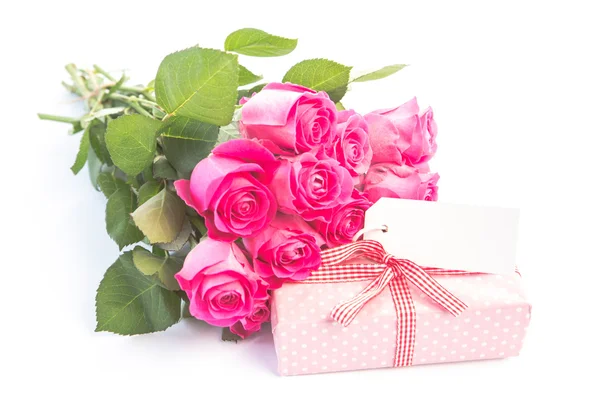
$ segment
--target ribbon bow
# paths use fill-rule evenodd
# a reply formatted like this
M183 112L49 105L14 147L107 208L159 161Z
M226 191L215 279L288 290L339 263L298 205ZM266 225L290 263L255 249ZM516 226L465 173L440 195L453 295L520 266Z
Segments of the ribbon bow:
M313 283L346 282L373 279L363 290L352 298L335 306L331 312L330 317L346 327L351 323L367 302L381 293L388 286L395 306L398 323L396 353L394 362L395 366L404 366L411 365L416 331L416 315L409 287L408 282L414 285L435 302L452 314L457 316L468 307L467 305L438 283L431 275L458 275L469 274L465 271L449 270L420 266L409 260L397 258L387 253L378 241L364 240L322 251L322 267L310 275L303 283ZM362 258L371 259L380 265L341 265L342 263L357 260Z

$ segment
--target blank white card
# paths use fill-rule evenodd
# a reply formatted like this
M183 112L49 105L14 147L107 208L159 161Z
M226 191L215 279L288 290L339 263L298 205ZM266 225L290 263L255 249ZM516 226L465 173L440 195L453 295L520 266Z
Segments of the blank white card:
M365 229L386 225L389 231L372 230L365 233L365 239L378 240L388 252L397 257L411 260L419 265L441 268L509 275L515 272L519 210L507 208L461 205L411 200L382 198L366 212Z

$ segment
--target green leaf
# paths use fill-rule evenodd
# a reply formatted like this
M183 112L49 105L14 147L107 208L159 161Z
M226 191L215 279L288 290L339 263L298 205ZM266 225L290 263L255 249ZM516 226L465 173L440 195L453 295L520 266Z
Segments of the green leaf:
M154 161L153 168L153 174L155 178L174 180L179 179L176 171L166 158L166 157L162 156L158 156Z
M194 47L168 55L161 63L155 81L157 103L172 116L179 116L192 118L216 125L225 125L230 122L236 105L238 81L238 69L237 56L216 50Z
M200 232L203 237L207 234L207 229L203 218L197 216L193 216L189 218L195 228Z
M161 257L165 257L167 256L167 252L163 250L155 245L156 246L152 246L152 254L155 254L153 255Z
M138 206L140 206L150 199L158 194L162 188L162 184L156 181L148 181L141 186L138 191Z
M241 135L239 131L236 122L236 126L232 126L231 124L225 127L221 127L219 130L217 141L218 144L224 143L230 140L237 139L241 137Z
M297 47L297 39L289 39L269 34L261 30L252 28L243 28L232 33L226 38L224 47L226 51L232 51L244 55L260 57L267 57L282 56L290 53Z
M133 212L132 216L135 223L148 238L151 243L168 243L175 240L181 229L185 216L185 205L176 195L164 188L160 193L147 201Z
M126 183L136 189L139 189L142 184L138 178L138 176L132 176L126 175Z
M124 190L128 189L128 185L123 180L116 178L112 173L104 172L99 174L97 181L99 187L103 194L108 198L115 192L120 189Z
M386 66L378 70L368 73L362 75L352 80L352 82L363 82L381 79L389 76L401 70L407 66L406 64L396 64L392 65Z
M134 224L130 214L133 212L136 206L136 196L128 186L127 188L120 188L109 197L106 207L106 228L109 235L118 245L120 249L130 244L136 243L142 240L144 236Z
M184 301L182 307L182 318L193 318L193 317L190 312L189 307L189 303L188 301Z
M337 102L336 104L336 108L339 112L340 111L346 110L344 106L341 102Z
M129 175L136 175L143 171L147 166L151 164L156 152L156 132L161 127L161 122L145 116L137 114L123 116L109 122L106 133L106 143L113 162L119 168Z
M71 167L72 171L76 176L84 166L88 158L89 148L90 144L89 133L89 125L84 131L80 143L79 149L74 163Z
M330 90L327 92L329 96L332 101L338 102L343 98L346 93L348 89L348 88L347 84L346 86L341 86L335 89Z
M285 75L282 81L294 83L311 88L317 91L326 91L329 95L332 101L339 102L346 92L349 81L350 71L352 67L349 67L327 59L310 59L298 63L291 68Z
M249 89L246 89L238 90L238 102L244 97L251 97L254 93L258 93L266 86L266 82L265 84L260 84L253 87Z
M133 261L138 270L147 276L152 276L157 279L164 288L172 291L180 289L179 285L173 276L182 269L183 263L180 259L169 257L161 257L153 254L149 251L139 246L133 250Z
M96 119L95 119L90 122L89 131L90 139L90 143L94 151L101 162L108 165L112 165L112 161L106 145L105 137L106 131L106 125L102 122Z
M247 85L258 81L262 79L262 75L256 75L250 71L245 67L241 65L239 65L239 72L238 85L241 86Z
M158 243L157 246L163 250L172 251L178 251L184 247L188 240L192 232L192 227L189 220L185 219L182 225L181 229L176 238L176 239L169 243Z
M188 177L198 162L208 156L216 143L219 133L219 127L210 124L184 117L173 117L166 121L160 131L164 153L167 159L175 168L185 176Z
M92 147L89 147L87 161L89 177L92 184L96 190L100 190L97 182L99 174L101 173L102 167L102 162L99 160Z
M123 335L131 335L162 331L179 321L181 316L181 298L175 293L163 288L155 278L142 275L134 264L132 252L127 252L120 256L118 260L108 269L101 282L96 295L96 314L97 324L96 331L108 331Z
M147 166L141 174L141 175L142 176L138 175L138 178L141 178L142 182L145 182L153 180L154 176L153 171L153 164L151 164Z
M225 327L223 328L222 329L222 341L235 342L237 342L244 339L230 331L230 328L226 327Z

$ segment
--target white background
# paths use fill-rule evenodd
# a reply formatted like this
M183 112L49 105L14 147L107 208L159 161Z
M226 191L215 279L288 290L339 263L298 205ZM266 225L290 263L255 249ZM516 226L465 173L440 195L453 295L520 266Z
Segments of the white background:
M412 398L515 399L552 395L590 398L597 389L599 261L598 160L600 65L598 58L599 23L594 1L411 2L389 1L195 1L191 2L57 1L4 3L0 17L1 62L0 67L2 206L1 354L3 398L183 398L360 398ZM220 48L227 33L242 27L255 27L283 36L300 38L297 51L284 58L258 59L240 58L242 63L269 79L280 79L290 65L305 58L327 57L362 70L400 62L412 65L391 78L377 82L356 84L343 103L363 113L378 107L395 106L416 94L421 104L432 104L439 127L439 151L433 166L441 173L440 201L521 207L519 262L534 306L531 327L521 356L515 359L286 378L276 376L276 358L268 332L240 344L221 343L218 330L189 320L159 334L128 338L95 332L94 292L107 267L118 257L118 249L105 233L103 195L91 189L85 171L73 178L70 169L80 139L67 136L67 125L36 120L35 112L77 115L81 111L59 84L67 76L62 66L72 61L84 67L97 63L110 70L126 67L134 82L149 82L165 54L196 44Z

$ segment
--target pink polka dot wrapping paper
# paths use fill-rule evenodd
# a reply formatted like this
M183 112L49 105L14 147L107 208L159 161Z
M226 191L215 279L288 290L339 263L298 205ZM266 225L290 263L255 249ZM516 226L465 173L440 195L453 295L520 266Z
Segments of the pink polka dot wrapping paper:
M367 304L347 328L328 318L331 310L335 305L354 296L367 285L369 281L353 282L304 284L288 283L274 291L272 299L272 327L278 362L278 370L281 375L296 375L340 371L393 367L397 329L395 309L389 290L385 290ZM521 349L531 314L531 306L525 297L519 274L508 276L482 274L478 275L436 276L436 280L468 305L468 309L456 318L444 310L414 287L410 288L416 311L416 340L414 348L413 365L511 357L518 355Z

